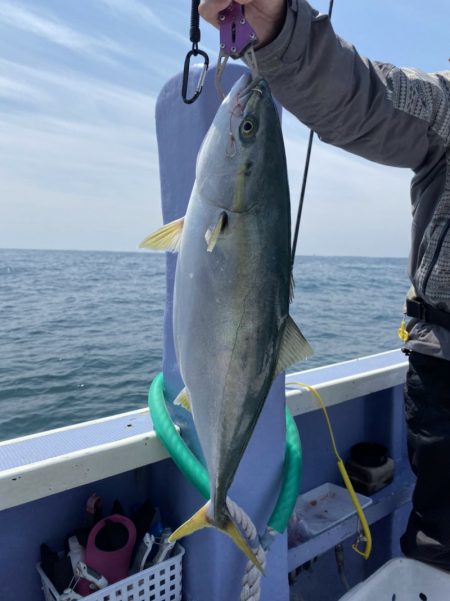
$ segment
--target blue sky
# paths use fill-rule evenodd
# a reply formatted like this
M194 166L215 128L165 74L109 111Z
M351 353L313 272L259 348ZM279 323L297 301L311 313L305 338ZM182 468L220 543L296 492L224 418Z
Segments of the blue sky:
M143 237L161 224L159 177L154 117L155 99L165 82L181 69L188 44L190 0L2 0L0 4L0 247L120 250L134 250ZM409 172L377 166L320 143L316 139L298 251L304 254L407 256L410 225ZM363 2L335 0L334 21L336 31L370 58L431 71L448 69L450 6L448 0L410 1L367 0ZM285 116L284 125L293 207L297 205L308 131L291 116ZM203 22L201 47L208 49L213 64L217 58L218 33ZM314 6L326 11L326 2L319 1Z

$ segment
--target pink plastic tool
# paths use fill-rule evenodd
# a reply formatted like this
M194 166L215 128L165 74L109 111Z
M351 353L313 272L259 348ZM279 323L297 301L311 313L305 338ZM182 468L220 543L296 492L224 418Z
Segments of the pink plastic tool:
M108 580L109 584L114 583L128 576L132 552L136 539L136 529L132 521L125 517L117 514L101 520L96 524L89 534L85 555L85 563L90 567L97 571ZM96 541L98 535L105 526L107 520L112 522L116 522L122 524L128 532L128 536L124 545L120 548L115 550L107 551L98 548Z

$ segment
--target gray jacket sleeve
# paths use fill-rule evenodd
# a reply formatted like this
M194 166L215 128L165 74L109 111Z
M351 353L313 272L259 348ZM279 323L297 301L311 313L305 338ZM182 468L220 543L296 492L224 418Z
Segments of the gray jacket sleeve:
M450 144L450 79L438 74L431 75L412 69L399 69L391 65L374 62L360 56L354 47L341 39L335 34L327 16L316 11L305 0L289 0L283 29L273 42L257 51L259 69L271 86L274 95L282 105L318 134L322 140L368 159L391 166L408 167L417 170L430 155L443 154Z

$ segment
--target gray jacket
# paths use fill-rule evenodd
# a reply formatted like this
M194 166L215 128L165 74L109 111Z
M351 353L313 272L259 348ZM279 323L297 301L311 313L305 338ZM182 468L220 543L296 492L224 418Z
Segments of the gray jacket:
M270 84L275 97L291 112L318 134L321 140L373 161L391 166L411 168L414 172L411 188L412 212L412 243L409 261L409 276L418 296L431 305L450 312L450 71L428 74L415 69L397 68L392 65L375 62L359 56L354 47L336 36L327 16L319 13L303 0L289 0L283 29L271 44L257 51L258 67ZM413 319L408 326L410 338L406 346L418 352L450 359L450 330Z

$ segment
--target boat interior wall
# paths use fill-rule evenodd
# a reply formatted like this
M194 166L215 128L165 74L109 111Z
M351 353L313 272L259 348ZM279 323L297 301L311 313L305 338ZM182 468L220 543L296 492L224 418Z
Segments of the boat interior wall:
M198 507L202 500L196 491L183 479L175 465L169 459L144 467L137 468L116 476L104 479L8 509L0 512L1 549L0 558L0 600L5 601L39 601L43 599L40 581L35 567L39 559L39 545L45 541L53 550L61 550L66 536L70 533L73 528L84 524L86 500L94 492L102 498L105 511L112 507L113 502L118 499L127 513L141 503L148 499L161 510L163 523L174 527L183 520Z
M364 511L370 524L382 527L378 522L386 518L391 519L392 513L405 507L409 502L412 489L413 477L409 467L404 441L405 437L402 409L402 385L348 401L338 406L329 408L329 414L335 433L337 445L344 459L349 458L349 450L355 443L366 440L379 442L387 448L395 464L395 477L393 483L372 496L373 503ZM321 412L317 411L299 416L296 420L302 441L303 455L303 474L301 490L308 491L325 482L331 482L342 486L331 449L327 430ZM357 521L355 516L353 519L340 523L313 539L289 551L289 565L291 569L320 555L349 536L354 536ZM378 546L368 563L361 562L361 566L369 566L382 554L385 561L394 554L399 554L398 539L404 524L396 525L401 529L398 536L383 538L383 553ZM392 522L388 528L395 528Z
M400 353L394 352L296 374L291 379L308 381L320 387L326 398L338 447L344 459L348 457L350 446L362 440L372 440L384 445L395 462L395 477L393 483L373 495L373 503L366 510L374 541L373 555L367 562L350 550L350 544L354 541L357 522L354 516L288 551L286 536L278 536L270 552L277 553L284 563L286 570L277 577L285 580L287 572L313 561L313 572L302 571L298 578L298 584L306 601L322 601L324 577L327 583L327 601L337 600L345 592L336 574L333 547L340 542L344 542L347 578L353 585L365 578L391 557L399 555L398 539L405 525L413 479L407 463L403 417L402 380L406 366ZM51 474L46 466L49 459L34 463L36 483L29 481L28 500L23 498L0 511L0 600L5 601L39 601L42 597L35 565L39 558L39 544L45 541L56 549L60 548L69 529L82 520L86 500L93 491L103 497L106 507L118 497L126 509L148 498L162 510L164 520L173 527L187 519L203 502L192 486L185 481L172 462L157 445L149 444L134 455L129 450L135 447L136 435L108 444L106 432L118 432L120 428L109 428L114 418L109 418L100 426L102 445L84 448L82 436L76 451L78 459L67 464L69 453L51 457L51 462L61 469L78 461L87 470L91 464L96 477L80 484L80 475L75 471L65 482L66 490L59 491L58 482L50 483L46 480ZM325 482L341 483L321 410L310 410L308 394L302 393L295 397L296 419L302 441L304 465L300 492L305 492ZM192 589L191 574L202 573L202 551L210 537L220 537L220 553L215 558L217 565L226 563L228 554L234 554L233 544L209 528L183 541L186 551L185 561L195 562L195 570L186 570L184 578L185 590ZM10 464L15 461L12 450L18 455L15 476L9 468L0 473L0 477L6 473L10 479L24 474L29 466L23 463L22 445L26 443L29 453L31 440L40 438L36 436L17 441L8 447ZM355 389L355 380L362 395L335 403L331 400L333 389L345 399L345 388ZM148 430L137 435L152 438L151 424L145 412L135 412L137 417L145 419ZM384 369L390 381L394 370L399 383L386 387L380 374ZM64 430L42 434L50 448L53 437L62 438ZM128 459L118 467L113 465L122 452ZM38 485L39 475L46 483L45 495ZM33 487L40 490L41 498L36 499ZM143 453L147 453L147 465L142 465ZM378 380L379 390L373 390L374 380ZM1 493L8 487L3 477ZM66 434L77 432L78 428L69 428ZM7 445L0 446L0 456Z

